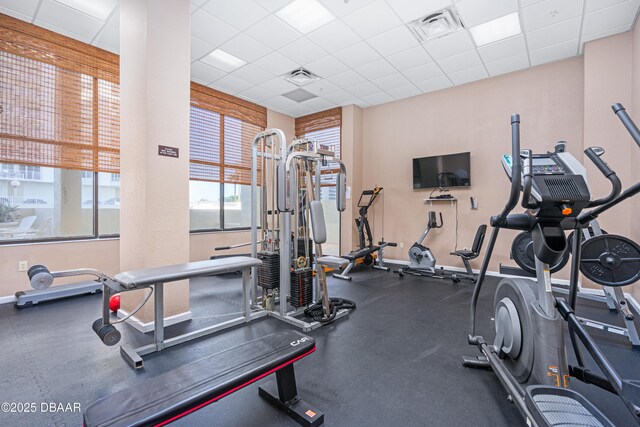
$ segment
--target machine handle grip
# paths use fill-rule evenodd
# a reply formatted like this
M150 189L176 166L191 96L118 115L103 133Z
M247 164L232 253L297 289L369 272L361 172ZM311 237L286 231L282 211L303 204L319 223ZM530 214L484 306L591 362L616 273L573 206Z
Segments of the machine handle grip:
M601 157L596 154L592 147L590 147L583 151L585 154L600 171L604 176L608 178L612 174L616 173L609 167L607 163L603 161Z
M601 157L597 155L591 146L584 151L586 155L610 182L612 187L610 194L603 198L591 201L589 207L599 206L608 203L618 197L622 189L622 185L620 180L617 175L607 164Z
M500 216L491 216L490 223L492 227L498 227L515 230L527 231L531 230L534 223L534 219L529 214L525 213L521 213L517 214L510 214L503 218Z
M522 197L522 207L529 209L534 209L538 207L538 205L535 201L531 203L532 178L533 180L532 169L532 152L530 149L526 151L527 155L525 164L523 172Z
M508 214L514 209L518 202L521 186L521 174L520 149L520 114L513 114L511 117L512 139L512 170L510 196L502 212L498 215L492 218L492 226L499 227L503 225Z
M612 104L612 111L616 114L638 146L640 147L640 131L635 124L626 111L624 107L620 103Z

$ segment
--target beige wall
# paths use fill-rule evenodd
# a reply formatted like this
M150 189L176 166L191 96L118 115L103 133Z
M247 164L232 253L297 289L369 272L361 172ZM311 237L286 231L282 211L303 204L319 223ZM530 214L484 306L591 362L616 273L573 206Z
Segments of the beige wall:
M632 109L629 109L629 113L636 123L640 124L640 28L636 25L632 32L632 95ZM630 224L631 232L631 237L635 242L640 242L640 222L637 218L637 213L640 212L640 196L636 196L635 198L628 202L629 206L630 212L635 214ZM638 146L632 146L630 160L631 182L636 182L640 181L640 150ZM640 301L640 285L636 284L633 288L633 293L637 301ZM626 140L630 142L629 136Z
M431 206L423 201L431 190L412 190L412 158L470 151L471 155L472 188L451 189L451 193L458 198L458 248L470 247L478 225L485 223L504 206L509 189L509 181L505 176L499 161L501 153L510 152L510 114L521 114L522 145L537 151L552 149L555 141L568 140L570 152L579 155L582 149L583 61L581 56L555 63L366 109L363 113L362 185L367 188L376 185L384 186L385 200L384 234L387 240L402 243L404 247L390 248L384 252L391 259L407 259L407 251L426 226L427 211L434 210L443 214L445 226L431 232L424 243L433 250L439 264L461 266L460 259L448 254L454 250L456 235L456 209L448 202L436 202ZM516 233L512 231L502 231L490 269L497 271L500 263L515 265L508 257L511 242ZM381 238L382 212L375 211L375 239ZM477 197L479 210L471 210L469 196ZM473 267L480 267L477 260Z

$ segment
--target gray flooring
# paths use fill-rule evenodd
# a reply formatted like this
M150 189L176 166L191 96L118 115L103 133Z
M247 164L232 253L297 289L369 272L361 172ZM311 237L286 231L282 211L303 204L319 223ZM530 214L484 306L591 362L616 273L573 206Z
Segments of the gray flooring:
M331 294L355 300L359 306L349 317L309 333L316 339L318 351L295 364L300 395L324 412L326 426L512 426L525 424L516 408L507 401L505 393L491 371L465 369L461 364L462 355L476 355L476 349L467 345L468 307L472 288L470 284L414 277L399 278L396 274L362 269L354 271L352 283L329 279ZM100 296L85 296L18 310L8 303L0 307L0 402L37 403L37 413L0 413L0 426L81 426L81 413L40 412L41 402L78 403L84 408L97 399L228 347L288 326L274 319L265 318L243 327L146 357L144 371L134 371L120 358L118 347L105 347L93 333L90 325L100 312ZM266 378L176 422L175 426L295 426L294 422L258 397L257 388ZM192 280L191 292L192 322L169 328L167 336L224 320L241 309L239 278L231 276ZM613 362L628 377L640 378L640 352L632 350L624 338L596 331L593 335ZM575 388L591 399L618 425L632 425L633 421L618 398L574 380ZM491 277L481 297L478 326L490 337L493 293L497 280ZM582 313L597 316L612 323L621 323L603 307L590 302L580 307ZM150 338L124 325L122 341L136 344L150 342Z

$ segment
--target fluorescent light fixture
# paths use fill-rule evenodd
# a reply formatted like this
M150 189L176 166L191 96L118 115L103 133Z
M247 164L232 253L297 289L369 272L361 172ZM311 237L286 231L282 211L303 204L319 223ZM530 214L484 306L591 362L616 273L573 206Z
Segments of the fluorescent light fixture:
M56 0L57 2L65 5L84 13L102 20L106 20L111 14L118 4L118 0Z
M513 13L470 28L470 31L475 41L477 46L481 46L514 36L522 32L519 20L518 12Z
M201 59L201 61L224 71L230 72L246 64L246 62L220 49L216 49Z
M316 0L295 0L278 11L276 15L293 27L304 34L308 33L322 26L336 18L328 10Z

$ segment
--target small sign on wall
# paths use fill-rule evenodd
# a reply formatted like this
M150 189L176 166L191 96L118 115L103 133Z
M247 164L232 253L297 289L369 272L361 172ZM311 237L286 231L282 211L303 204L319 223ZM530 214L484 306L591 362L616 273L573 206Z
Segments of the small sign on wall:
M171 147L162 145L158 145L158 155L163 156L178 158L179 158L179 149L176 147Z

